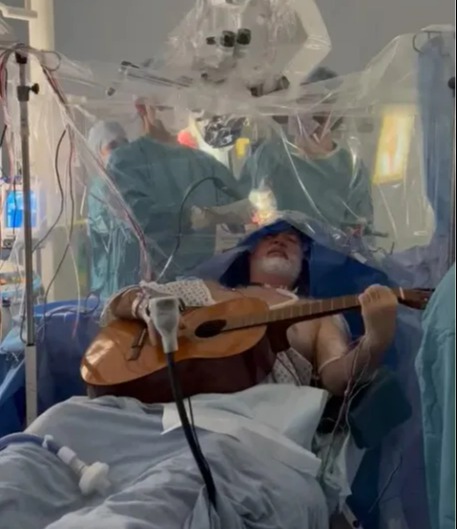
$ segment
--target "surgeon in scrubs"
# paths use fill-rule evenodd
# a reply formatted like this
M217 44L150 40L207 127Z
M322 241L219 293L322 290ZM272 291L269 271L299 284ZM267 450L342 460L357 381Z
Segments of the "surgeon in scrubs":
M437 288L429 303L423 318L423 338L416 362L422 401L423 427L427 485L431 523L431 529L455 529L455 357L456 353L455 338L455 263Z
M118 268L129 268L121 265L127 256L133 260L139 260L137 243L131 232L108 205L107 198L111 195L100 175L92 176L88 189L88 197L87 201L88 231L90 242L91 263L90 282L90 291L103 299L107 298L123 284L117 273ZM91 129L88 136L88 144L95 155L102 163L105 168L113 152L119 147L128 143L128 139L125 129L116 121L99 121ZM126 246L131 246L130 251L126 251ZM137 277L131 277L132 282ZM123 280L129 280L125 276Z
M149 104L139 101L136 106L142 123L143 134L139 139L117 149L112 153L108 165L108 172L143 233L146 245L155 276L160 276L171 254L173 257L172 265L167 268L167 274L164 278L175 277L194 267L215 252L215 232L213 228L197 232L193 231L189 215L191 206L205 207L228 203L233 200L220 192L214 182L215 178L220 185L233 189L237 184L230 171L222 164L207 154L178 144L176 137L169 133L159 119L155 108ZM194 187L183 205L183 200L191 186Z
M120 123L113 121L99 121L93 126L89 132L88 141L90 147L95 154L100 157L104 165L106 165L112 152L118 147L128 142L127 133Z
M334 133L342 121L323 113L314 115L294 116L289 117L287 134L291 139L291 143L280 138L265 143L258 148L252 157L247 160L241 172L240 183L244 193L248 194L253 189L265 189L273 192L278 210L299 212L311 220L320 222L329 227L347 232L351 230L359 232L371 227L373 214L370 178L363 165L354 161L351 152L334 138ZM319 82L336 77L336 74L324 68L319 68L307 80L305 84Z

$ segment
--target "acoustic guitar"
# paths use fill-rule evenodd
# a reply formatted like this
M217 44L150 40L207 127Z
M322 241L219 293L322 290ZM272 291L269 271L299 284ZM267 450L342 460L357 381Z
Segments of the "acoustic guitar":
M179 335L179 350L174 356L177 372L184 397L205 393L231 393L243 390L262 382L272 369L276 353L287 349L287 329L294 323L332 315L361 307L357 295L330 299L301 301L278 308L270 309L264 301L254 298L238 298L206 307L189 309L182 314L184 329ZM101 330L86 352L81 365L81 375L87 386L89 397L108 395L133 397L145 403L171 402L173 398L169 382L166 358L159 339L157 345L152 345L144 322L137 320L117 320ZM431 295L431 291L396 289L395 293L400 303L412 308L424 309Z

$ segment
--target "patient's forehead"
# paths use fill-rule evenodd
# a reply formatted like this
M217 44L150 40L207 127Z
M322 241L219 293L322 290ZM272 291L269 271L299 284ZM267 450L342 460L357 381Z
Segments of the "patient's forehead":
M273 240L278 238L295 243L302 245L302 241L300 237L295 230L289 230L277 233L267 234L260 240L258 244L260 244L265 241Z
M251 250L251 256L256 257L261 256L263 252L267 250L270 242L280 239L290 250L298 253L302 252L303 243L302 239L299 235L295 230L288 230L283 232L267 234L263 236Z

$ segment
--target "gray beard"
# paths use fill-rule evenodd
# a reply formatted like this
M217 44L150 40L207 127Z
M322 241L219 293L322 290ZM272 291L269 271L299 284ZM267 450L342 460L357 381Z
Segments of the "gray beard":
M287 281L287 283L295 283L299 276L301 268L301 262L296 259L292 260L285 259L281 257L266 257L261 259L258 266L261 271L265 273L278 276Z

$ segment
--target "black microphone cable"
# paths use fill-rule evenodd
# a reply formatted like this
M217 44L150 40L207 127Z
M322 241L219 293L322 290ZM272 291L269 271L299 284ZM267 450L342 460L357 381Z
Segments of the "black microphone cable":
M202 184L207 181L212 181L216 189L222 192L236 201L241 200L241 196L234 190L229 187L219 178L213 176L209 177L205 177L194 183L188 187L181 202L178 214L178 226L176 244L158 277L157 282L161 280L171 265L181 245L183 228L184 210L186 203L194 191Z
M169 378L171 389L178 413L188 445L195 460L200 473L207 489L209 502L216 510L216 488L211 470L198 442L194 428L190 423L186 409L184 404L184 400L176 371L176 366L174 360L174 355L171 353L166 355Z
M209 466L198 442L195 431L190 423L184 403L184 400L174 359L174 354L178 349L178 332L180 316L179 304L179 300L173 297L166 297L154 298L150 300L148 309L149 315L154 326L161 338L163 350L166 358L168 370L170 386L184 433L185 437L206 487L210 504L216 509L216 488L212 474Z

